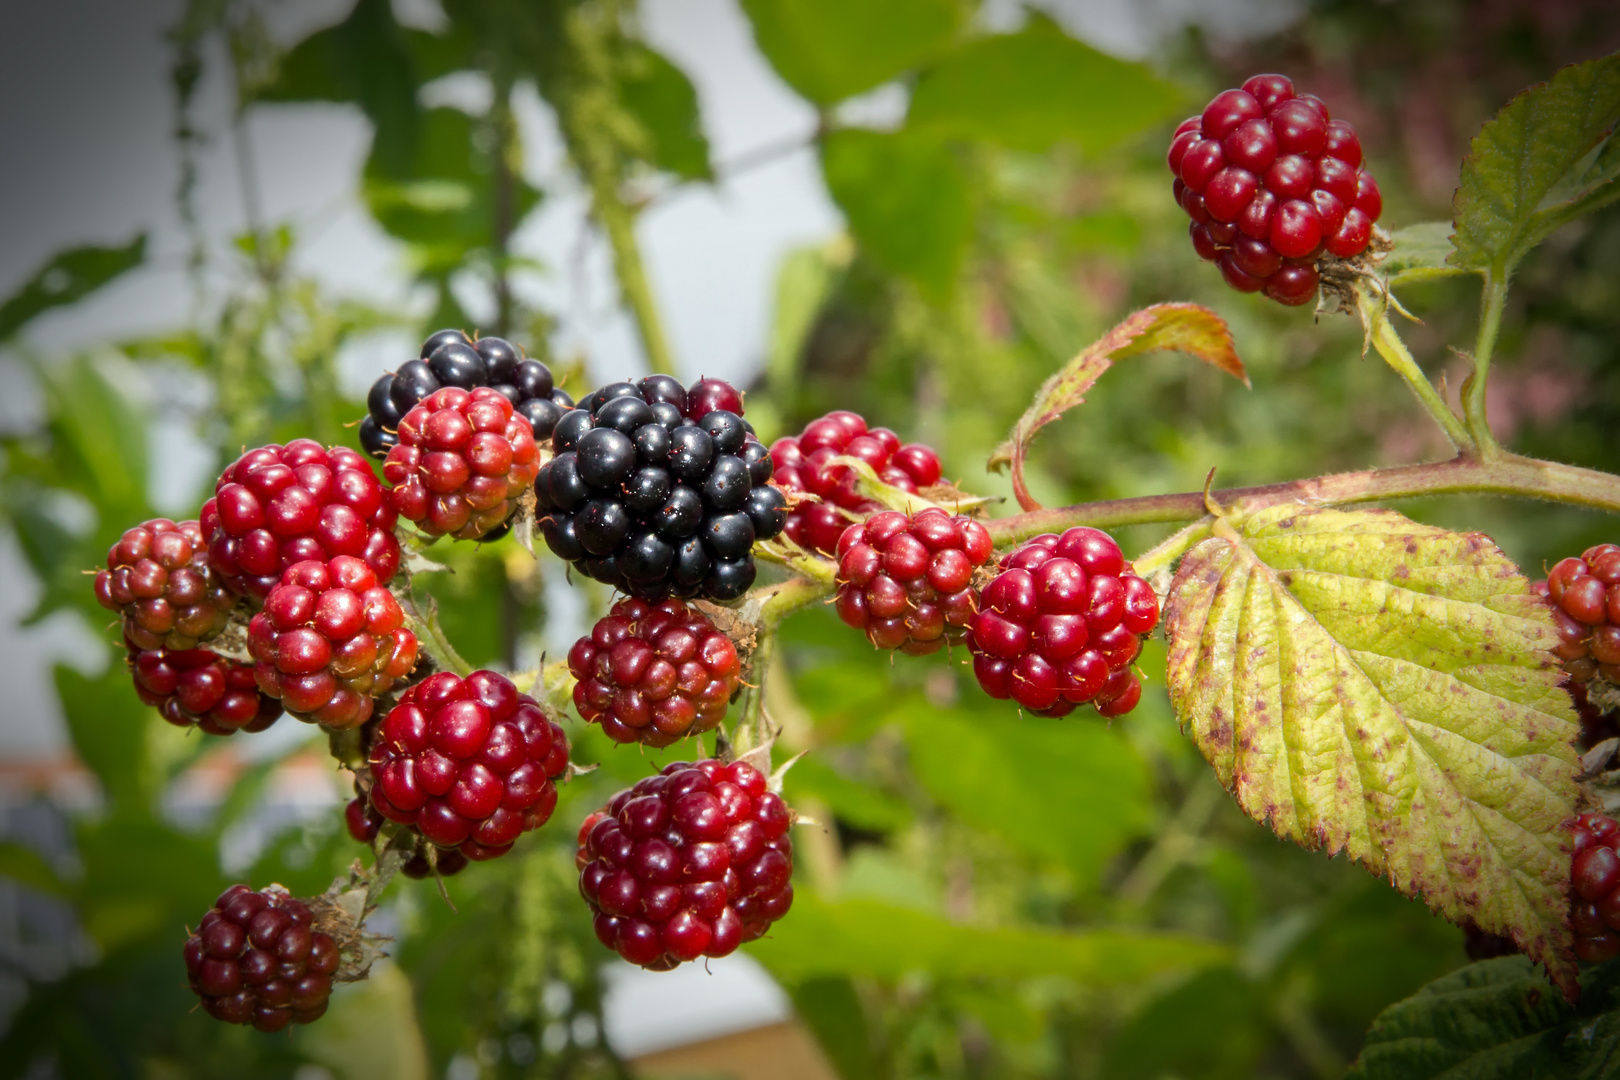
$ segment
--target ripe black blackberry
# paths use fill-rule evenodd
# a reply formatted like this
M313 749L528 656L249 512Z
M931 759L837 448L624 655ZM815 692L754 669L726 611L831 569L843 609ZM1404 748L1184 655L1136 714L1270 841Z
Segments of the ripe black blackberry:
M498 391L511 402L515 412L530 422L537 442L549 438L558 419L574 405L572 397L554 386L552 374L545 363L524 357L519 349L500 337L468 338L461 330L446 329L427 337L418 358L377 379L367 397L368 415L360 424L359 437L363 450L376 459L384 459L398 442L398 423L416 405L440 388L451 386L467 390L488 386Z
M786 521L786 497L771 484L772 457L740 415L740 394L718 380L704 380L689 390L669 375L652 375L635 383L618 381L594 392L558 421L551 436L555 457L542 468L535 484L543 532L550 549L588 576L646 599L705 597L724 601L742 595L755 580L752 544L779 535Z

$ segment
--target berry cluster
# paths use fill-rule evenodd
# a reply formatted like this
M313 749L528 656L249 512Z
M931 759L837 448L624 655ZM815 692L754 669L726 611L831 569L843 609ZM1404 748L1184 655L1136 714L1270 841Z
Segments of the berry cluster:
M509 402L515 412L529 422L535 440L548 439L557 420L574 404L571 397L555 387L552 373L543 362L524 358L519 350L506 340L494 336L470 340L461 330L447 329L436 332L424 341L419 359L407 362L396 372L383 375L371 386L367 399L368 415L360 424L359 437L363 449L374 458L385 459L400 440L400 424L413 408L442 388L453 387L469 391L482 387L493 388Z
M302 561L289 568L249 624L248 649L256 662L255 675L260 689L295 715L336 730L361 726L371 715L375 699L415 667L418 645L415 635L405 627L400 605L363 560L341 555L326 562Z
M139 698L157 709L168 723L181 727L195 726L210 734L227 736L239 731L254 733L267 729L282 715L281 703L261 693L256 682L254 666L223 657L207 649L173 650L143 650L129 644L128 662Z
M701 956L720 957L757 938L788 911L792 901L791 812L778 795L768 792L765 777L745 762L727 764L711 759L694 764L679 762L615 795L604 810L586 817L579 834L580 891L592 908L597 939L628 961L653 970L666 970Z
M780 534L786 519L786 499L771 485L772 458L741 417L742 397L726 383L705 379L688 389L668 375L653 375L634 383L618 381L594 392L559 420L551 436L555 457L541 468L536 487L543 534L551 550L588 576L635 595L651 599L701 596L725 601L742 595L755 580L752 544Z
M215 1018L229 1023L249 1024L266 1033L281 1030L291 1023L309 1023L324 1015L342 955L332 937L314 928L311 909L278 885L255 892L245 885L235 885L223 892L185 943L183 954L192 990L201 998L204 1009Z
M426 397L398 423L398 442L386 456L384 478L393 486L387 493L393 508L432 537L450 533L460 539L478 539L506 522L540 469L539 453L529 420L515 414L511 402L494 389L446 387Z
M919 655L935 652L944 642L961 640L977 608L971 582L974 571L990 557L993 548L989 532L977 521L930 507L909 518L898 511L884 511L846 529L837 546L839 564L836 609L843 622L864 632L875 647Z
M1101 530L1076 526L1059 535L1046 534L1033 538L1002 559L998 576L981 592L979 613L972 620L969 644L974 656L974 672L982 688L993 698L1011 699L1038 715L1064 716L1080 703L1092 702L1103 717L1115 717L1131 711L1141 698L1141 684L1130 666L1140 650L1140 637L1153 629L1159 619L1159 603L1151 586L1132 571L1114 540Z
M206 542L198 521L174 522L167 519L153 519L127 531L108 551L106 569L97 572L94 591L101 606L122 613L125 637L134 647L145 650L188 650L223 630L237 599L209 574Z
M1378 185L1362 165L1362 149L1354 129L1345 121L1331 119L1326 106L1314 96L1296 94L1292 82L1284 76L1264 73L1216 96L1200 116L1189 118L1177 128L1166 160L1176 178L1174 196L1191 219L1190 236L1200 257L1218 264L1228 284L1242 292L1258 292L1287 305L1302 305L1314 298L1320 280L1316 262L1323 253L1349 259L1366 249L1383 205Z
M462 678L450 673L435 674L408 690L383 721L369 749L370 802L382 817L408 826L440 849L455 849L467 859L484 860L502 856L523 832L540 827L550 818L557 801L555 782L567 772L569 747L566 736L531 697L521 694L506 677L482 669ZM445 855L439 855L440 873L447 872Z
M1578 958L1589 963L1620 956L1620 853L1620 823L1604 814L1589 811L1577 818L1573 828L1574 852L1571 881L1573 895L1570 921L1575 934L1575 951Z
M325 561L341 555L363 559L383 584L392 579L400 564L401 550L393 531L397 516L366 460L353 450L336 446L328 451L312 440L298 439L284 446L272 445L249 451L225 470L200 515L201 532L209 539L209 561L212 571L234 592L262 602L290 566L306 560Z
M791 541L806 549L833 554L847 526L858 517L880 508L878 503L860 494L854 473L846 466L830 464L832 458L845 455L869 463L882 481L913 494L940 481L942 469L938 456L927 445L902 443L888 428L868 429L865 419L855 413L839 410L811 422L798 437L784 437L771 444L771 456L776 465L775 481L782 489L818 496L821 502L808 501L794 508L784 530Z
M619 743L639 742L655 747L667 746L683 736L709 731L720 722L740 681L741 663L734 645L706 616L673 598L654 604L633 597L621 601L568 651L568 667L577 681L572 695L578 712L585 721L599 723L610 738Z
M1554 651L1572 678L1583 683L1598 675L1612 683L1620 683L1620 545L1604 544L1588 548L1580 558L1565 558L1552 568L1544 585L1545 594L1551 605L1562 643Z

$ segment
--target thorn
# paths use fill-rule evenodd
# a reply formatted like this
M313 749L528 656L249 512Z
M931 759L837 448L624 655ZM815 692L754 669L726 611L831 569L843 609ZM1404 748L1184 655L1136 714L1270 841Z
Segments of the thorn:
M1211 491L1217 469L1213 466L1207 474L1203 490L1203 498L1206 509L1211 515L1218 518L1224 516L1224 511L1213 497Z

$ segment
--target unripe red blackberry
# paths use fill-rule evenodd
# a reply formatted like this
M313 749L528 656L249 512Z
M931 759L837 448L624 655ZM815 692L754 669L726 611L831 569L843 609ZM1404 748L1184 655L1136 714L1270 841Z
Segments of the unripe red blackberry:
M1604 544L1588 548L1580 558L1565 558L1552 568L1544 585L1537 588L1549 600L1562 641L1554 652L1573 679L1584 683L1597 676L1620 685L1620 545Z
M707 379L688 389L668 375L652 375L636 383L619 382L597 389L559 421L551 436L554 458L542 467L535 485L541 528L550 549L582 573L627 593L653 600L672 596L731 600L743 595L756 579L752 544L775 537L786 523L785 496L770 484L773 460L740 414L741 396L726 383Z
M1574 854L1571 877L1571 925L1575 934L1575 954L1583 961L1596 962L1620 956L1620 853L1620 822L1599 812L1588 812L1576 819L1573 828Z
M183 954L191 989L201 997L203 1008L216 1019L230 1023L249 1024L266 1033L281 1030L291 1023L311 1023L325 1013L341 957L339 947L331 936L315 928L311 908L275 884L257 892L244 885L236 885L224 891L185 942Z
M686 735L712 730L724 716L732 695L740 683L741 663L734 644L704 614L674 599L652 604L632 597L621 601L569 650L568 663L576 682L572 697L582 719L601 724L605 733L618 743L640 742L655 747L665 747Z
M980 592L980 611L972 621L969 644L974 656L974 673L989 696L1013 700L1038 715L1064 716L1079 704L1092 701L1100 715L1111 718L1131 711L1140 699L1141 685L1131 668L1144 636L1157 624L1160 606L1151 585L1135 574L1111 536L1091 527L1074 527L1058 535L1038 535L1002 559L998 576Z
M224 628L237 599L209 571L207 546L198 521L174 522L160 517L128 530L108 551L106 568L95 575L95 593L101 606L123 614L125 635L136 648L187 650L218 634Z
M439 849L419 836L412 854L400 865L400 872L410 878L420 880L433 876L448 877L458 873L467 866L469 859L458 850ZM385 820L370 802L368 797L356 795L345 807L345 824L352 838L363 844L372 844Z
M399 443L399 426L404 417L424 399L446 386L469 390L488 386L509 401L516 415L529 423L535 441L548 440L557 420L575 404L570 396L555 387L551 370L542 362L524 357L521 350L499 337L470 338L458 330L441 330L425 339L418 358L377 379L367 396L368 414L359 427L359 439L365 452L381 460Z
M372 743L368 758L373 781L369 792L372 805L385 818L408 826L440 849L453 849L473 861L502 856L523 832L540 827L550 818L557 801L555 782L567 773L569 746L565 735L533 698L519 693L507 678L491 671L475 671L464 679L450 673L437 673L409 689L385 718ZM440 851L440 872L444 874L447 851Z
M378 583L370 567L359 558L340 556L327 562L305 561L290 567L249 624L248 647L256 662L255 675L261 690L300 718L339 730L358 726L371 717L374 698L387 692L396 680L403 679L415 667L418 645L414 632L404 627L404 615L393 595Z
M1319 277L1316 261L1325 254L1348 260L1366 249L1383 205L1377 183L1362 166L1362 151L1356 132L1345 120L1332 120L1325 105L1313 96L1296 94L1292 82L1282 75L1256 75L1238 89L1219 93L1200 115L1185 120L1175 131L1166 162L1176 176L1173 195L1191 219L1190 233L1194 248L1203 259L1217 263L1227 282L1239 291L1258 292L1287 305L1306 304L1316 295Z
M129 643L128 662L139 698L156 709L167 722L179 727L194 726L210 734L227 736L239 731L254 733L268 729L282 714L282 704L259 691L252 664L241 663L205 649L181 650L141 650Z
M951 515L938 508L928 508L911 517L896 511L884 511L847 528L837 547L839 565L836 609L843 622L864 632L875 647L919 655L935 652L944 643L961 641L977 609L976 597L971 585L974 570L988 560L994 548L985 526L970 518Z
M450 534L459 539L477 539L505 523L517 507L518 500L534 480L541 464L530 422L514 413L512 403L495 389L446 387L427 397L400 420L397 445L388 453L383 476L393 485L387 497L396 511L430 536Z
M700 956L721 957L761 935L792 906L792 849L788 831L794 815L778 795L768 792L765 777L747 763L709 759L694 764L679 762L615 795L604 810L587 817L579 832L580 890L593 912L596 937L627 961L654 970L667 970Z
M832 555L850 522L882 507L856 490L856 476L848 467L828 464L833 457L851 456L869 463L883 482L913 494L940 481L942 470L938 456L930 447L915 443L902 445L898 437L887 428L868 429L865 419L853 412L840 409L811 422L799 436L779 438L770 448L776 467L774 482L784 490L818 495L822 501L802 503L790 513L784 533L799 546Z
M340 446L326 450L314 441L299 438L284 446L272 445L249 451L225 470L200 515L201 532L209 538L209 562L214 573L233 591L262 602L287 568L298 562L348 556L364 559L382 583L390 581L398 568L402 552L392 531L397 517L368 463L357 452Z

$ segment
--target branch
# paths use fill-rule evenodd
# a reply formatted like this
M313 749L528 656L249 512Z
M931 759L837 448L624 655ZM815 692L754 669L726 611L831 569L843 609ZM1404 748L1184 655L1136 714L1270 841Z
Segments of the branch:
M1241 502L1250 510L1289 503L1304 505L1350 504L1434 495L1483 494L1545 500L1620 514L1620 477L1593 470L1503 453L1489 461L1460 455L1450 461L1367 470L1259 486L1216 491L1209 494L1224 507ZM1102 501L1028 512L985 523L998 547L1077 525L1104 527L1132 524L1192 522L1206 514L1205 493L1200 491Z
M1474 370L1464 387L1463 406L1469 429L1482 457L1495 458L1501 451L1489 426L1487 411L1488 371L1499 331L1507 290L1506 274L1493 269L1487 272L1481 298L1480 324L1473 357Z

